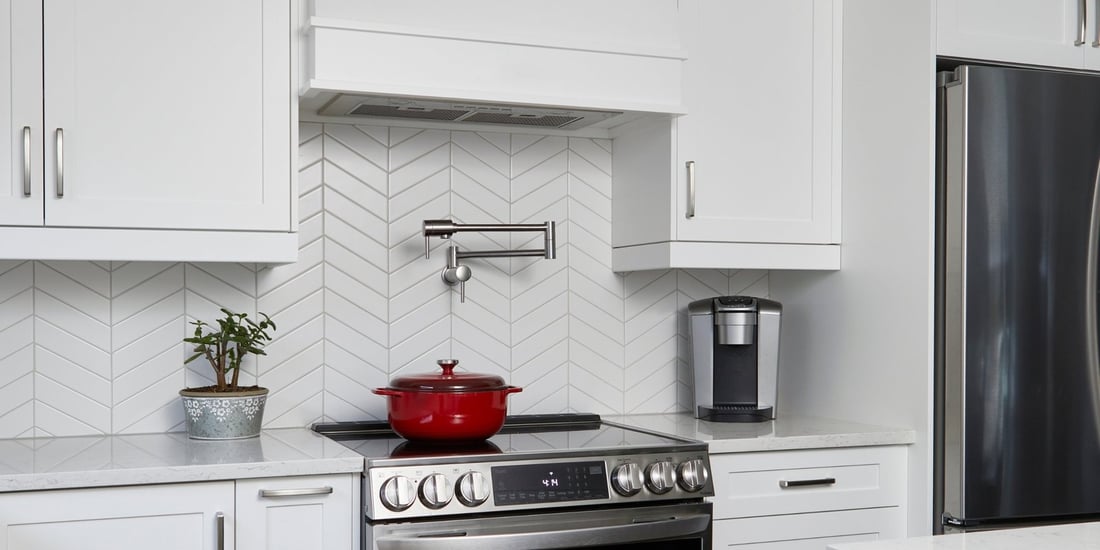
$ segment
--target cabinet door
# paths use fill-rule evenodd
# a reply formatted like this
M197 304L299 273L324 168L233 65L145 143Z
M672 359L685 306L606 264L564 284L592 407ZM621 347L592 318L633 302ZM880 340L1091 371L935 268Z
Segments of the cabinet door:
M829 545L845 543L862 542L906 537L905 516L897 507L747 518L741 519L716 520L713 525L713 548L734 548L741 550L823 550Z
M839 167L840 6L832 0L700 0L683 3L685 28L682 33L688 56L684 66L685 105L689 113L676 121L679 150L676 226L678 240L792 243L839 243L839 231L834 231L833 218L838 215L839 194L833 195L835 172ZM694 162L695 182L694 217L688 217L690 194L686 165Z
M283 0L149 2L145 0L45 0L44 14L46 225L57 226L289 231L291 227L291 117L294 96L291 84L291 2Z
M974 59L1075 68L1081 67L1086 46L1076 44L1087 15L1081 11L1081 0L1016 0L1009 2L1002 0L937 0L937 21L936 50L938 55ZM1093 40L1086 35L1084 41Z
M0 36L11 37L0 41L0 140L0 219L3 225L41 225L43 220L42 205L42 81L41 29L42 3L34 0L0 0Z
M234 538L233 520L234 498L232 482L201 483L48 491L0 494L0 550L114 550L122 548L170 550L199 550L232 549Z
M345 550L359 547L359 534L362 514L359 492L359 474L335 474L329 475L241 480L237 481L237 520L239 529L238 550L299 550L306 548L321 550Z

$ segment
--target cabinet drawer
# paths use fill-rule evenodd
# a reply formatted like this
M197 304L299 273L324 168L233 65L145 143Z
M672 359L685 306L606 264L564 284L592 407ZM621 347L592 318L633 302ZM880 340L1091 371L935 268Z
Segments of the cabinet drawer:
M724 454L711 457L716 495L714 513L716 519L736 518L903 505L906 492L906 448L901 446Z
M905 516L899 507L869 509L753 518L718 520L713 525L713 548L735 548L739 550L823 550L828 545L855 542L862 542L905 537Z

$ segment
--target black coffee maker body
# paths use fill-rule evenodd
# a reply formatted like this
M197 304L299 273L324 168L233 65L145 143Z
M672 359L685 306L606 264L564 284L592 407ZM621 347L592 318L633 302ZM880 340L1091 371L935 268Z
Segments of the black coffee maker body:
M697 418L721 422L758 422L774 419L777 396L777 377L780 325L782 305L775 301L748 296L723 296L691 302L689 308L691 363L694 373L694 413Z

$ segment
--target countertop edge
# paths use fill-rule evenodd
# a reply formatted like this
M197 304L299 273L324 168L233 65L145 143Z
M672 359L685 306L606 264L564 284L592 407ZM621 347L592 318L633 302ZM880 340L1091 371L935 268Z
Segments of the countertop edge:
M361 473L364 469L364 460L360 457L325 458L255 463L239 463L171 466L158 466L142 468L127 468L104 470L0 475L0 493L43 490L179 483L261 478L350 473Z

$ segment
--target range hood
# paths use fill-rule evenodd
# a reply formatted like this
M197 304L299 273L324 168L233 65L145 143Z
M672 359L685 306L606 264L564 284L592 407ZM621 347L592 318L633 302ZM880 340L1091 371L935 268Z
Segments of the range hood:
M338 93L326 104L317 111L319 115L341 117L366 117L370 118L484 124L572 130L583 128L623 114L623 111L576 109L444 100L427 98L419 99L386 97L358 94Z

